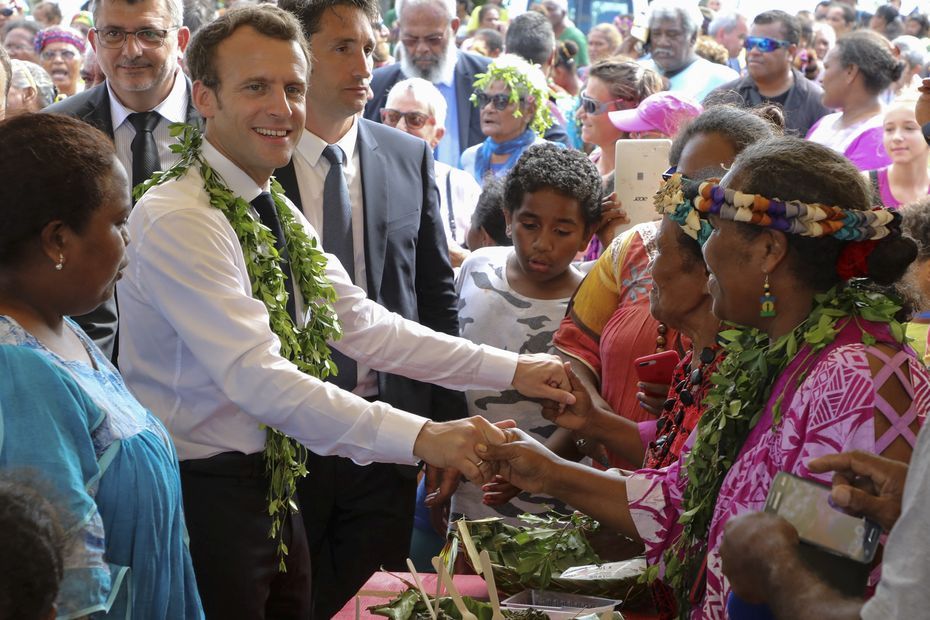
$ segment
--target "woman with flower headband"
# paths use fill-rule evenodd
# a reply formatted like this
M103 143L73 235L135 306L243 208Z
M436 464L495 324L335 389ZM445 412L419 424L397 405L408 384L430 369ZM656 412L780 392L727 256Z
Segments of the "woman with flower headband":
M486 72L477 76L471 102L479 108L482 132L487 136L484 142L468 148L461 155L461 167L473 175L480 184L488 173L501 179L513 166L525 150L531 145L547 142L541 137L553 122L547 103L548 89L545 77L539 67L511 54L505 54L492 61Z
M807 470L808 459L824 454L859 449L904 461L909 460L917 431L930 407L930 374L903 342L903 327L895 318L901 306L870 287L898 281L916 255L915 243L900 233L900 216L884 209L870 210L870 191L859 173L845 158L825 147L795 138L773 138L743 150L720 184L688 182L675 175L664 189L662 204L678 202L683 212L692 207L708 218L713 230L704 248L714 313L723 320L751 327L721 333L726 359L720 364L707 399L708 407L688 441L681 460L662 470L641 470L628 476L593 470L561 461L516 431L507 431L512 443L487 449L487 458L502 460L502 474L527 491L548 493L588 513L606 525L645 543L651 574L676 590L681 618L724 618L729 586L721 571L719 549L724 524L733 516L762 509L775 472L784 471L825 482L830 479Z
M640 386L633 362L636 358L668 349L682 351L687 348L674 324L662 323L650 314L650 297L654 282L651 265L658 251L659 222L649 222L637 226L616 238L601 255L573 298L570 309L553 338L553 344L571 363L574 371L591 389L598 412L607 412L619 419L596 424L612 430L607 433L618 440L621 436L613 425L655 422L668 390L667 384L653 394L652 386ZM709 166L729 166L736 154L752 143L773 136L774 126L751 112L730 106L717 106L707 110L681 131L672 146L669 163L686 173L695 175ZM640 443L636 432L632 445L634 454L607 445L607 459L610 466L631 469L642 467L644 449L649 442ZM550 445L560 444L573 450L564 433L559 433ZM586 451L595 444L592 436L582 443ZM678 291L669 289L664 297L674 297ZM704 345L698 345L698 358ZM677 448L670 453L677 457Z

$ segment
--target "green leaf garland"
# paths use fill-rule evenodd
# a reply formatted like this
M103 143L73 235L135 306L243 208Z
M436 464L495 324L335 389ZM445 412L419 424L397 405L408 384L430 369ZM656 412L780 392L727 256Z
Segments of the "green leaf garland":
M682 534L664 554L665 570L664 582L675 591L680 619L688 618L690 613L689 594L696 580L707 549L707 538L722 483L739 454L750 432L759 421L769 399L774 382L803 347L807 345L805 362L831 343L846 321L861 318L872 322L888 324L893 337L899 342L904 342L904 327L894 318L902 306L883 294L865 288L859 283L853 282L815 296L813 308L807 319L791 332L772 342L765 333L755 329L729 329L720 334L721 345L727 354L710 381L713 386L705 397L706 410L698 422L694 444L683 465L687 483L683 498L683 511L679 521L684 527ZM782 403L780 395L773 406L773 432L780 424ZM863 328L861 339L865 345L875 344L875 338ZM807 370L802 370L791 380L798 386L805 380ZM657 566L646 573L652 580L658 576Z
M170 125L171 135L179 140L170 148L180 155L180 160L168 170L156 173L147 181L134 188L133 196L137 200L152 187L184 176L192 166L199 171L211 205L225 214L241 245L254 297L264 303L268 311L270 327L280 340L281 355L307 374L322 379L337 372L327 341L341 337L341 327L332 305L336 298L335 291L325 274L326 260L315 239L311 238L285 203L281 186L272 178L271 192L282 228L293 275L307 308L308 318L304 327L296 326L286 307L288 296L274 236L252 213L250 204L234 194L203 157L201 151L203 137L196 127L180 123ZM309 473L306 467L307 449L295 440L277 430L263 425L267 432L264 453L267 474L270 482L268 494L268 514L273 518L269 537L276 541L279 559L279 571L285 572L285 557L288 551L283 539L283 526L288 514L298 512L295 497L297 481Z

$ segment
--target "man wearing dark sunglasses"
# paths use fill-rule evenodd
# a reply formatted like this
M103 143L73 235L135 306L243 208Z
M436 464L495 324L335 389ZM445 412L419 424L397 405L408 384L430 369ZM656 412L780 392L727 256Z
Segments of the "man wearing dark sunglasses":
M814 82L807 79L792 66L800 35L800 25L797 18L779 10L764 11L756 16L744 45L746 51L747 75L740 79L722 86L708 95L706 103L728 102L743 106L752 107L765 103L772 103L782 107L785 116L786 132L804 137L812 125L829 111L821 102L822 89Z

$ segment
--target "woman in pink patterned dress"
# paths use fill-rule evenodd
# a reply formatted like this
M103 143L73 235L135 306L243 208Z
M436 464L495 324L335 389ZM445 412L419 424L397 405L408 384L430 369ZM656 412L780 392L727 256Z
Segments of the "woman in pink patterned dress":
M899 340L900 325L891 316L898 308L880 293L867 292L845 280L886 285L898 280L917 253L912 241L900 235L900 217L885 211L869 211L869 189L856 169L844 158L826 147L792 138L772 138L744 150L719 186L667 186L665 195L686 209L690 195L697 210L708 213L715 230L704 248L715 315L755 329L728 334L747 354L732 346L715 379L720 406L710 406L692 434L678 462L662 470L641 470L625 476L616 471L602 472L560 460L517 432L508 431L512 443L489 449L486 457L501 460L501 473L522 489L551 494L595 517L605 525L644 542L648 560L661 580L677 587L681 618L724 618L729 587L721 571L718 549L725 522L735 515L762 509L773 477L780 470L829 483L829 477L808 472L807 461L822 454L861 449L907 462L925 412L930 411L930 373ZM747 360L751 353L768 361L765 372ZM787 204L773 197L800 202Z

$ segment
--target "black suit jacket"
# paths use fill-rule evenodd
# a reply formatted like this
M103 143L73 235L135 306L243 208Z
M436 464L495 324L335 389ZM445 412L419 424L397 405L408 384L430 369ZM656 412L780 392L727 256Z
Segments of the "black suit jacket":
M389 127L360 118L358 130L358 141L365 227L364 234L368 297L392 311L443 333L458 335L457 298L454 291L453 276L439 208L439 196L434 177L432 155L426 142ZM436 420L464 417L467 411L463 394L386 373L378 373L379 399L405 410ZM274 172L287 196L299 209L304 210L292 162Z
M109 92L105 83L47 107L42 112L62 114L80 119L94 126L113 139L113 131ZM92 339L108 358L112 357L118 324L116 297L112 297L97 308L86 315L72 317ZM188 100L186 121L191 124L202 125L202 120L191 102L191 82L186 77Z
M457 50L457 58L454 75L457 103L459 138L459 147L463 151L470 146L482 142L485 138L481 130L479 110L468 100L472 93L476 75L485 72L491 59ZM398 82L409 77L402 73L400 62L374 70L370 85L374 95L365 107L364 118L380 123L380 110L385 107L389 91Z

